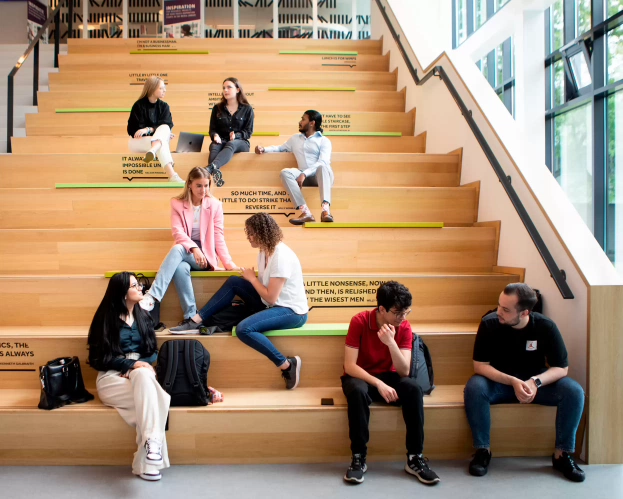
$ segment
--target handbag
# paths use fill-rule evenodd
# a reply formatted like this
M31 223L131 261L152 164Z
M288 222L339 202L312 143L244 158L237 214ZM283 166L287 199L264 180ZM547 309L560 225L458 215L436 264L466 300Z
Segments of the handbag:
M38 408L46 410L51 410L72 403L83 403L94 399L94 396L86 390L83 379L80 364L78 357L64 357L55 359L40 367L40 380L42 388Z

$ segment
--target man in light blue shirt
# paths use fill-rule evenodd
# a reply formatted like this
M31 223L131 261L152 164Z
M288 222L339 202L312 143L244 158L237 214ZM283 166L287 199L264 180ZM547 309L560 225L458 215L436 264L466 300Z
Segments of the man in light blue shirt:
M330 140L322 135L322 116L318 111L308 110L303 115L299 124L299 130L300 134L292 136L287 142L280 146L263 147L258 145L255 150L256 154L283 152L292 152L296 159L298 168L286 168L281 171L281 178L284 186L296 208L302 210L298 218L288 220L292 225L302 225L307 222L314 222L315 218L309 209L301 192L302 186L318 186L322 209L321 222L333 222L333 218L330 213L331 195L331 188L334 182L334 175L330 163L332 147Z

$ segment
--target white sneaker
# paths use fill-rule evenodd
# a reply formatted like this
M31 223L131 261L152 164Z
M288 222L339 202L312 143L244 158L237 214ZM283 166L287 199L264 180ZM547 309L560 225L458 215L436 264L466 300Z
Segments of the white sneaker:
M148 439L145 444L146 456L146 463L153 465L161 465L163 462L161 451L161 443L156 440L152 439Z
M142 473L138 476L143 479L147 481L157 481L161 480L162 476L160 472L156 471L157 472Z
M172 176L168 179L170 181L168 182L180 183L184 183L184 181L178 174L174 172Z
M146 311L150 312L154 309L155 303L155 298L147 292L139 302L139 306Z

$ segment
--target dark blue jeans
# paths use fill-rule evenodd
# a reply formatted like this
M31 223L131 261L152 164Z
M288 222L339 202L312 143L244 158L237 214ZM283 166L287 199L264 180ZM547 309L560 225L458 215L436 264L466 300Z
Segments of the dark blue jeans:
M582 387L575 381L567 376L556 382L538 389L535 400L531 403L549 406L557 406L555 448L569 453L575 452L575 438L582 414L584 403L584 393ZM472 432L474 448L490 448L490 428L491 424L490 405L500 404L519 403L516 397L512 386L498 383L479 375L473 375L466 385L464 391L464 399L467 416Z
M239 297L254 311L252 315L240 322L236 328L236 334L242 342L266 356L277 366L281 366L286 360L285 356L279 352L271 342L262 333L272 330L290 329L302 327L307 321L307 314L299 315L289 308L276 306L269 308L265 306L253 285L241 277L231 276L198 313L205 323L211 316L230 305L235 296Z

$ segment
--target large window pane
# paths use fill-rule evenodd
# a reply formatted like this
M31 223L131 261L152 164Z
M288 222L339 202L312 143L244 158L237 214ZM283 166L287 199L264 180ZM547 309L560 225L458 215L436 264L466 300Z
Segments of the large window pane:
M554 118L554 175L588 227L593 231L593 188L592 147L591 104L587 104L581 107L565 113Z
M576 0L576 37L582 34L591 29L591 0Z
M551 51L554 52L564 45L564 27L563 4L563 0L556 0L550 8L551 30L552 35L551 44Z
M487 0L475 0L474 4L475 12L475 30L479 29L483 25L487 18L486 13Z
M510 1L511 0L495 0L495 5L494 3L495 9L495 11L499 10L500 8Z
M565 80L564 65L562 60L557 60L553 65L553 94L552 99L554 107L564 104L565 100L564 96L565 84Z
M467 37L467 4L466 0L457 0L457 9L456 7L457 15L457 44L462 43Z
M608 9L607 13L608 17L610 17L616 14L620 11L623 10L623 0L607 0L608 2Z
M606 183L606 253L615 265L619 272L623 277L623 92L618 92L607 98L607 164L606 168L607 174Z
M610 84L623 78L623 25L611 31L607 34L608 68L608 81Z
M503 44L501 44L495 49L496 71L496 81L495 85L500 86L504 82L503 69L504 60L503 53Z

